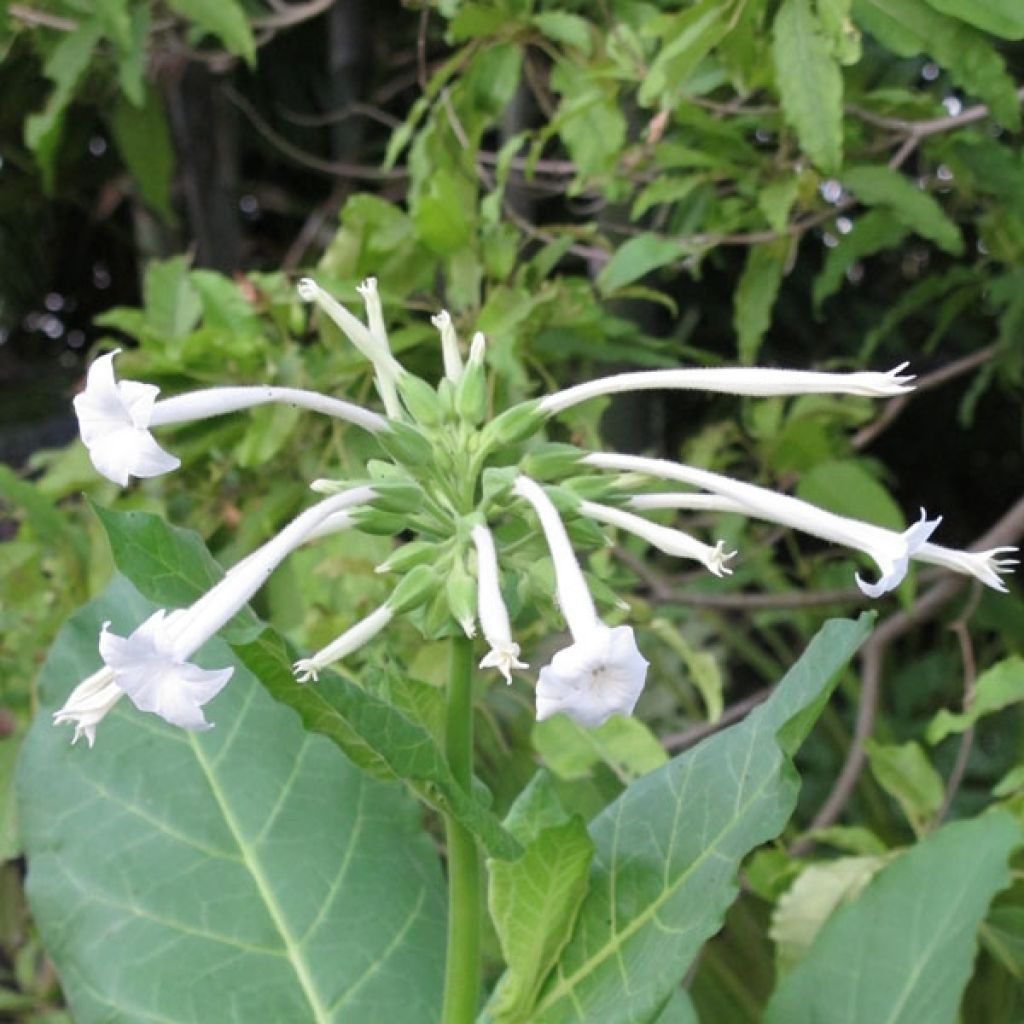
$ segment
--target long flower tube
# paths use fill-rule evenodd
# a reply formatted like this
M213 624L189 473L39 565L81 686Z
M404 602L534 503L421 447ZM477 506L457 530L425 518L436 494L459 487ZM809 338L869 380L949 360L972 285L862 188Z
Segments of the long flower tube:
M630 715L644 687L648 663L638 650L632 628L628 626L610 628L599 619L580 567L557 509L540 486L527 476L520 475L514 484L513 493L529 502L538 516L554 566L558 601L574 642L555 654L550 663L540 670L535 696L537 721L541 721L562 712L583 726L596 728L614 714Z
M295 662L293 669L297 681L301 683L316 682L321 671L330 665L350 655L370 641L392 621L395 613L386 602L369 615L355 624L309 658L304 658Z
M841 373L746 367L667 369L618 374L586 382L551 394L541 399L538 408L543 414L552 415L595 397L620 393L653 390L699 390L755 397L784 396L807 394L848 394L866 397L893 397L912 390L914 376L901 373L908 364L904 363L890 371Z
M445 377L454 383L458 381L463 371L463 364L455 329L450 315L447 310L443 310L431 318L432 323L440 334L444 371Z
M131 477L149 478L174 470L180 465L180 460L159 446L149 431L154 427L208 418L271 403L287 404L342 419L374 433L389 429L388 421L378 414L348 402L301 389L262 386L211 388L157 401L158 387L140 382L116 379L113 362L120 349L98 357L90 366L86 387L73 401L82 437L96 470L114 482L124 487Z
M172 724L192 731L210 728L201 709L228 683L234 668L207 670L190 663L192 655L250 601L278 565L316 530L346 508L372 497L372 489L364 487L327 498L299 515L277 535L235 566L220 582L188 608L171 611L160 609L126 637L112 633L105 622L98 643L104 667L77 686L61 709L54 713L54 724L70 721L76 726L73 742L84 735L92 746L97 724L123 695L127 695L139 710L154 713Z
M617 527L640 537L656 548L671 556L685 558L701 562L713 575L720 576L731 574L732 570L726 565L738 552L726 552L723 540L713 546L706 544L682 531L654 523L637 515L590 501L584 499L579 506L582 514L599 522Z
M472 528L471 535L477 554L477 589L478 615L482 631L490 650L480 663L479 668L495 668L504 676L507 683L511 684L511 671L529 668L527 664L519 660L520 647L512 638L508 612L501 593L498 561L492 533L485 525L477 524Z
M911 560L936 565L966 575L971 575L987 586L1000 592L1007 592L1007 587L1000 574L1011 574L1020 561L1013 556L1020 550L1012 545L977 551L950 548L927 541L910 553ZM734 512L769 521L776 521L739 501L716 494L674 493L640 494L630 497L629 506L641 510L670 509Z
M874 599L898 586L906 574L909 559L928 539L942 519L928 520L922 509L922 518L902 534L828 512L799 499L701 469L663 460L636 456L598 453L586 456L582 462L599 468L638 473L688 484L737 501L752 515L770 520L833 543L863 551L878 564L882 577L875 583L867 583L856 573L855 579L862 592Z

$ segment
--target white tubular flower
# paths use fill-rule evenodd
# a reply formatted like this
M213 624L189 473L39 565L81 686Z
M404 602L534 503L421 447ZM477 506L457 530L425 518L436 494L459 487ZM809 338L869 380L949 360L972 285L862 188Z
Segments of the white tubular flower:
M401 416L401 408L395 389L395 383L404 371L391 352L384 324L376 279L371 277L366 279L358 288L366 306L369 328L311 278L302 278L297 285L297 291L304 301L315 303L335 324L352 343L373 364L378 389L389 417L396 418Z
M536 690L537 720L543 720L561 711L585 727L597 727L614 714L630 715L644 687L648 663L638 650L632 628L625 626L610 628L598 618L581 570L558 512L541 487L527 476L519 475L512 492L530 502L540 520L554 565L558 600L573 638L573 643L555 654L549 664L541 669Z
M75 731L72 740L72 746L84 735L90 748L94 745L96 726L124 695L124 691L114 683L114 670L105 665L77 686L72 692L64 706L53 714L53 725L59 725L69 721L75 723Z
M536 690L536 719L542 721L558 713L564 713L581 725L591 728L599 726L614 714L630 715L643 689L648 663L638 650L632 628L627 626L611 628L599 623L597 628L554 655L549 665L541 669Z
M113 361L119 349L95 359L90 369L85 390L73 399L81 436L96 470L114 482L124 487L131 477L153 477L176 469L181 461L163 450L153 438L150 428L212 417L271 403L292 405L345 420L374 433L388 428L385 417L348 402L300 389L256 386L205 389L156 402L158 387L130 380L117 382L114 374Z
M374 493L371 487L361 487L326 499L299 515L275 537L234 566L218 584L186 610L159 610L126 637L112 633L105 622L99 640L99 650L106 666L75 688L64 706L53 715L55 724L71 721L76 724L75 739L84 734L92 746L96 725L124 693L140 710L157 714L170 723L192 731L210 728L201 708L216 696L231 677L234 669L205 670L189 662L193 654L244 606L290 552L343 515L346 507L371 499Z
M702 511L718 511L748 513L747 508L741 502L714 494L703 494L683 492L673 493L639 494L631 497L628 502L630 506L639 510L657 510L668 509Z
M623 455L599 453L587 456L583 461L599 468L629 472L638 472L699 487L740 503L745 514L775 522L840 545L863 551L878 564L882 576L876 584L866 583L857 573L856 582L864 594L875 599L898 586L906 574L909 558L918 551L941 521L941 517L928 521L923 509L921 519L902 534L825 511L807 502L708 471L663 460Z
M159 389L154 386L132 381L116 381L112 363L120 349L95 359L88 372L86 389L73 399L81 436L94 466L102 475L124 487L132 476L140 478L154 477L178 468L180 460L163 450L155 441L149 431L151 416Z
M581 512L592 519L623 529L644 539L652 546L672 556L699 561L713 574L719 577L733 573L725 564L736 555L737 551L725 552L724 541L720 541L714 546L710 546L679 530L651 522L639 516L621 510L584 500L580 505Z
M445 376L454 383L461 377L463 366L456 333L448 310L443 310L431 318L431 322L440 333L444 370Z
M600 624L590 592L557 509L540 486L526 475L518 475L512 493L530 502L539 518L553 562L558 603L574 638L578 638L593 630Z
M293 667L298 683L316 682L320 672L329 665L349 655L366 644L390 623L394 614L386 602L364 619L357 623L311 657L298 660Z
M649 390L698 390L759 397L811 394L849 394L867 397L892 397L912 390L913 376L901 374L908 364L904 363L887 373L877 372L836 373L748 367L675 369L632 372L597 379L551 394L540 400L539 409L549 416L594 397L618 393Z
M1018 559L1002 555L1015 555L1019 549L1012 546L998 547L980 551L952 549L926 541L911 553L911 560L932 564L975 577L986 585L1001 592L1006 592L1007 588L999 574L1010 574L1019 563ZM757 514L741 502L715 494L679 493L661 493L663 494L635 495L629 499L630 506L639 509L670 509L736 512L756 518Z
M508 613L501 593L498 562L492 534L486 526L478 524L470 531L477 555L477 590L478 614L482 630L490 650L480 663L480 668L496 668L505 678L507 683L511 684L511 671L529 668L528 664L519 660L520 647L512 638Z
M1012 546L998 547L976 552L949 548L926 542L918 548L912 557L916 560L940 566L961 573L973 576L989 587L1001 592L1007 592L1008 588L999 575L1012 573L1020 561L1016 558L999 556L1018 554L1018 549Z

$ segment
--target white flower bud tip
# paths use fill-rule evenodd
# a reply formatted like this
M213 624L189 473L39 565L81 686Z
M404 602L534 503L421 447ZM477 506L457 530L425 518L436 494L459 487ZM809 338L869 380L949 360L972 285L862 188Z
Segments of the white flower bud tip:
M312 302L316 300L320 292L320 288L312 278L304 277L298 281L296 288L299 295L302 300L308 302Z

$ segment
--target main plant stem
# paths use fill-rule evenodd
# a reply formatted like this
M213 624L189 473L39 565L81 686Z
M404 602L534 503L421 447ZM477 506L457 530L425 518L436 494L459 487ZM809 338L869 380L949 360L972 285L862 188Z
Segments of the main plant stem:
M480 963L481 883L479 855L475 837L450 815L445 819L449 892L449 911L443 1017L442 1024L470 1024L475 1019L480 989ZM452 640L450 679L447 700L445 750L449 765L456 780L467 792L471 791L473 758L472 719L472 685L473 651L471 642L463 637Z

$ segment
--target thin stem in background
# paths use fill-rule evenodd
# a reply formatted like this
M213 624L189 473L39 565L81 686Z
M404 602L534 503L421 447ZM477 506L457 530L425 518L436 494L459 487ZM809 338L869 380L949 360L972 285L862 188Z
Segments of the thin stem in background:
M482 910L480 859L474 836L449 815L445 822L448 859L449 913L444 998L442 1024L470 1024L475 1019L480 989L480 930ZM472 694L473 650L469 639L459 637L452 640L450 677L448 690L445 735L445 750L449 765L456 780L468 793L471 789L473 763Z

